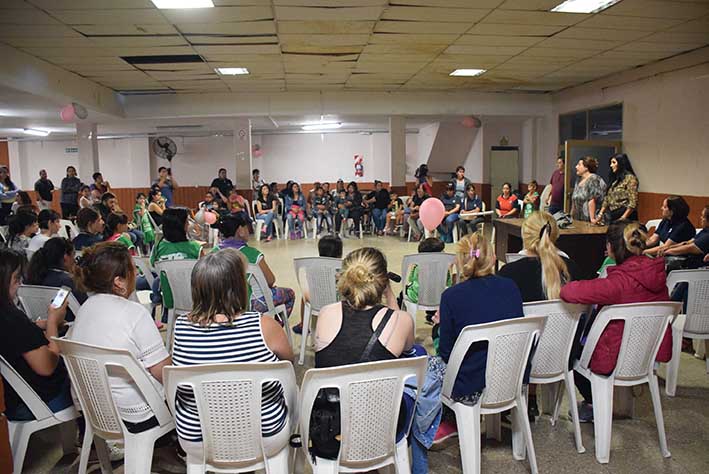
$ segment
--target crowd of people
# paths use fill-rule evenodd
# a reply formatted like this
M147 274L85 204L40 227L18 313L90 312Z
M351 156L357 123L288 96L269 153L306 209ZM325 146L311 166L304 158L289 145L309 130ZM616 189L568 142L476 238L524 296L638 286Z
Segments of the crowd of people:
M577 264L556 247L560 227L551 212L563 210L564 161L560 158L549 185L548 199L543 203L535 180L522 195L506 182L494 202L496 219L522 217L523 258L495 270L497 258L489 239L479 230L483 202L459 165L440 198L445 211L437 230L440 238L425 238L420 216L421 204L432 196L432 179L425 167L417 169L415 195L403 199L376 180L373 191L361 193L356 182L317 183L307 196L296 182L289 182L283 190L264 182L256 169L253 176L255 208L250 209L222 168L197 210L174 206L173 192L178 183L164 167L148 193L137 194L131 216L123 212L102 173L95 173L90 187L82 184L71 166L62 182L61 207L64 218L74 217L80 232L72 241L58 237L60 215L51 208L53 185L43 170L35 186L37 201L13 205L21 194L0 167L0 197L9 226L7 248L0 249L0 353L56 413L72 403L70 382L53 337L63 333L64 322L72 320L71 340L131 351L159 387L164 366L295 360L283 327L274 318L261 315L268 311L264 291L270 291L276 305L284 305L289 317L296 303L294 290L276 286L276 276L266 261L266 250L249 245L253 220L262 220L266 242L274 236L275 220L284 218L293 239L305 234L306 221L315 220L321 256L342 258L342 235L367 223L381 236L410 225L421 252L441 252L458 226L457 263L450 268L448 287L442 294L439 310L426 316L432 327L433 346L427 349L416 343L413 320L400 306L391 284L386 255L376 247L357 248L344 257L336 282L340 301L321 309L315 330L315 367L328 367L425 355L429 355L426 395L442 415L414 425L422 436L412 440L414 473L426 472L426 450L456 435L455 418L440 405L440 388L456 340L466 326L523 317L522 303L554 299L600 306L684 298L680 289L671 296L666 287L667 257L684 256L683 268L696 268L709 262L709 205L701 210L702 230L697 233L688 218L691 210L682 196L667 196L660 209L662 220L652 236L637 220L637 179L626 155L616 155L610 159L611 174L608 184L596 174L598 161L589 156L576 163L577 180L572 195L572 218L607 225L606 277L583 281ZM170 306L171 290L163 274L151 289L136 269L133 256L147 254L151 263L182 259L196 260L191 276L193 309L176 320L172 353L167 350L154 315L131 297L137 289L153 290L154 302ZM81 305L77 315L64 306L48 308L47 320L33 324L17 303L17 291L22 283L69 287ZM263 386L261 428L264 450L270 454L291 432L282 386L275 380ZM127 431L137 434L156 426L157 420L133 384L122 377L111 377L111 389ZM203 427L192 389L181 387L177 394L176 424L180 450L201 459ZM486 348L475 345L466 355L453 388L453 400L477 405L485 388ZM609 374L615 368L623 332L622 324L609 324L589 365L596 374ZM576 373L576 384L583 398L579 410L581 421L593 421L593 401L589 381ZM32 419L28 408L12 389L6 387L7 416L12 420ZM216 214L221 239L213 247L200 240L208 211ZM407 420L414 416L412 396L402 399L397 440L406 435ZM575 337L570 363L580 357L585 336L594 324L595 312ZM314 448L321 457L337 455L336 433ZM401 291L412 302L417 298L417 273L412 270ZM669 326L656 360L666 362L671 356L672 335ZM260 288L249 267L259 267L269 288ZM529 417L539 416L534 389L530 387Z

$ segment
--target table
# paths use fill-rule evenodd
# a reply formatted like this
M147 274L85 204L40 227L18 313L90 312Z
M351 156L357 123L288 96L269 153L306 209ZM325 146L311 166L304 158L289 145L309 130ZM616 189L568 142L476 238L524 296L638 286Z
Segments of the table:
M581 221L574 221L571 227L560 229L560 234L557 243L557 247L571 258L581 270L581 278L586 279L594 278L605 257L606 235L607 227L595 225ZM495 249L498 259L503 258L508 253L515 253L523 249L521 234L521 229L524 219L518 218L509 219L494 219L493 223L496 234Z

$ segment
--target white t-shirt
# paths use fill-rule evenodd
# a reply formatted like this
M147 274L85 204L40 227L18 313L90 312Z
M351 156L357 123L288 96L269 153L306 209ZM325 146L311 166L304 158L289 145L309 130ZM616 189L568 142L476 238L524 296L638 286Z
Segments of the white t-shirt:
M87 299L80 309L70 333L70 340L105 347L128 350L146 369L159 363L169 357L161 336L149 312L140 304L118 296L106 294L94 294ZM138 423L149 419L154 415L130 377L117 375L108 377L121 418L129 422ZM162 393L162 385L150 375L150 380Z
M44 246L47 241L54 236L48 236L40 232L31 238L30 242L27 248L27 250L31 252L35 252Z

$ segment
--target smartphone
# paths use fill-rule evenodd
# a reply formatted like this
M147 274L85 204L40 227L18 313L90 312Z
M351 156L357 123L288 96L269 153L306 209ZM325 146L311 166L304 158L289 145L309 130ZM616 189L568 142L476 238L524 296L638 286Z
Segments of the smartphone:
M51 307L58 308L62 306L70 293L71 289L65 286L64 286L59 289L51 303Z

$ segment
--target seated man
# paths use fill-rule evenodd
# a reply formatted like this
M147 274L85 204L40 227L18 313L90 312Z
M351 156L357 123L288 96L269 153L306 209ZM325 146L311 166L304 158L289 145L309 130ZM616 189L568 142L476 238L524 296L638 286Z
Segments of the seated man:
M438 227L438 230L441 235L441 240L445 243L453 243L453 233L455 225L459 218L459 211L461 207L459 199L455 195L455 187L452 182L447 185L446 190L440 198L445 208L444 219Z

